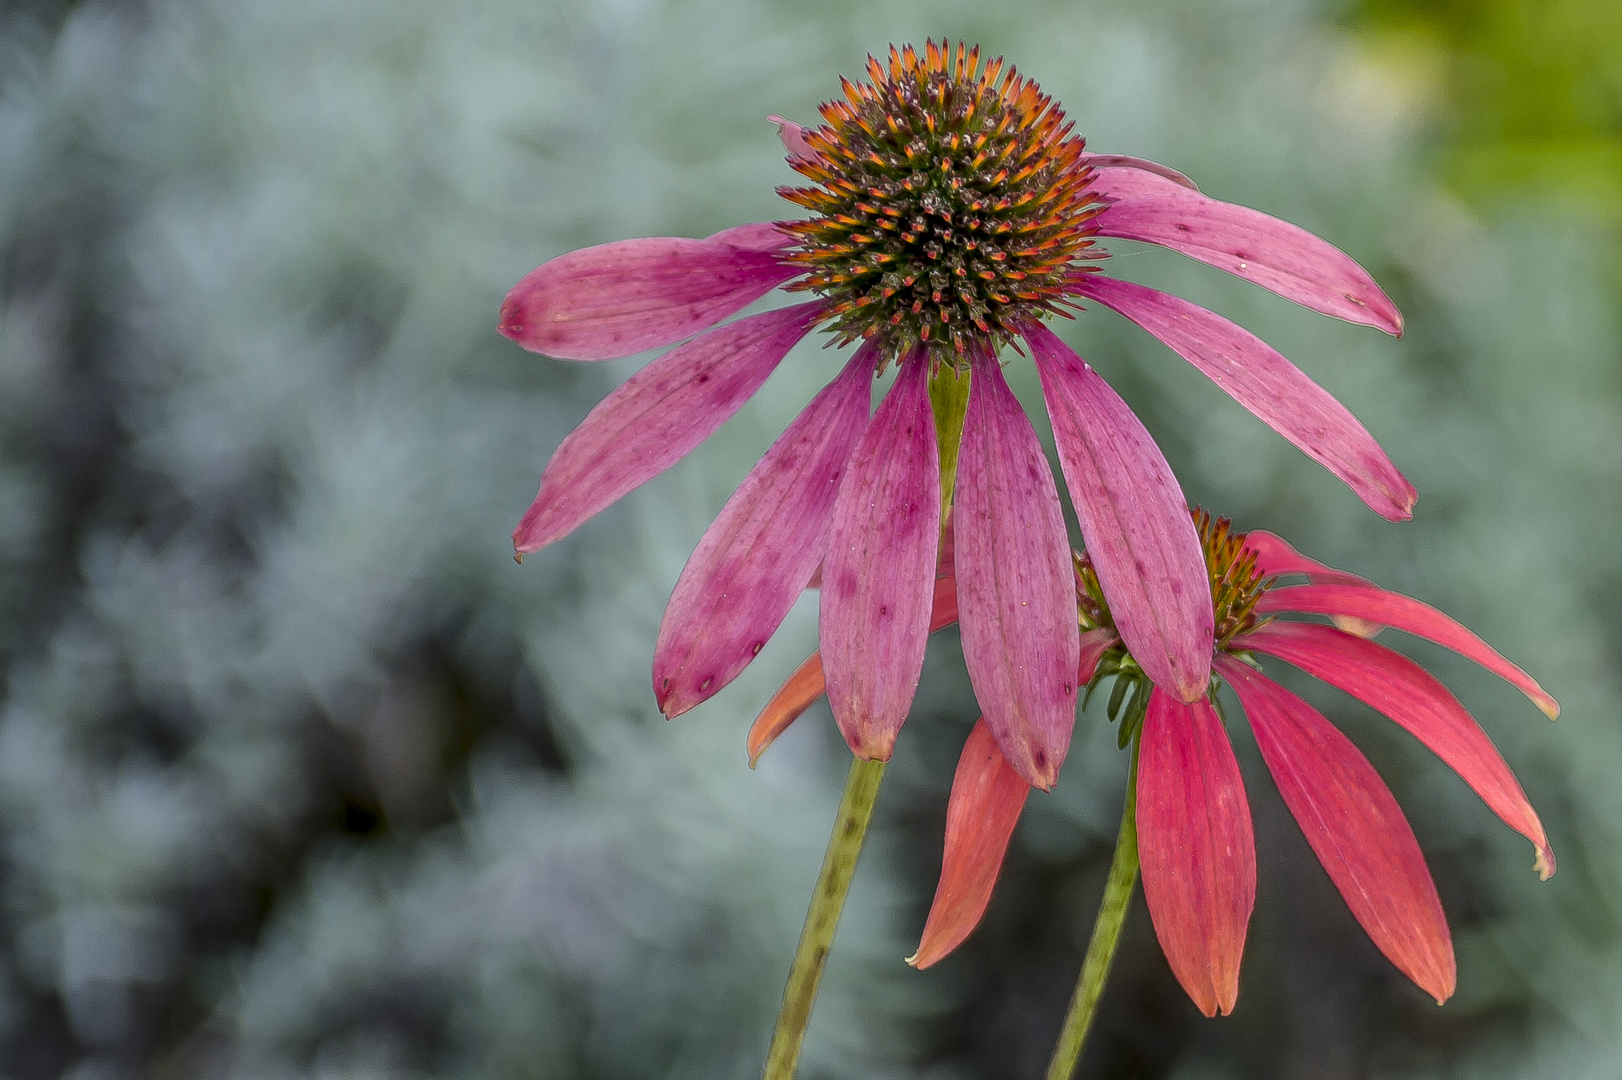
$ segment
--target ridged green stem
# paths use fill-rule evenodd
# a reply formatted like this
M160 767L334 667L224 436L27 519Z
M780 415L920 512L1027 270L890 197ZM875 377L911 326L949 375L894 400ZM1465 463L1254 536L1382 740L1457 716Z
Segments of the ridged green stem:
M793 1080L818 987L869 824L886 762L855 759L849 772L845 790L792 965L762 1080Z
M1077 985L1070 1002L1061 1033L1044 1080L1070 1080L1079 1061L1084 1042L1095 1014L1116 949L1139 869L1135 806L1138 745L1134 739L1127 789L1118 839L1099 913Z

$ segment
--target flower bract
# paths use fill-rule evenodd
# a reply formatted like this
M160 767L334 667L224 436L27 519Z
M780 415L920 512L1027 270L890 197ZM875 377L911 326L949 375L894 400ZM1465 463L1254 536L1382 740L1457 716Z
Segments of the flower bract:
M672 717L709 698L753 660L812 577L820 572L822 660L834 714L855 753L887 759L921 673L945 498L930 385L945 374L970 378L952 512L965 659L989 729L1010 766L1029 784L1051 786L1068 747L1076 706L1074 588L1058 488L1033 428L1002 375L999 349L1027 351L1037 370L1067 488L1118 633L1155 684L1182 704L1200 700L1210 679L1213 633L1199 545L1179 485L1154 441L1123 401L1046 323L1095 302L1141 324L1392 520L1408 517L1416 494L1361 424L1317 384L1250 333L1192 303L1102 274L1109 237L1165 245L1336 317L1400 334L1400 314L1361 266L1322 239L1256 211L1208 198L1177 172L1141 159L1090 153L1055 102L1003 60L933 42L869 60L865 82L847 81L813 128L775 118L800 184L780 191L811 217L738 226L705 239L626 240L561 255L525 276L503 301L500 330L528 350L588 362L673 346L602 401L556 451L513 537L519 556L545 547L697 447L752 396L798 341L817 328L856 350L748 475L698 546L675 587L656 645L653 686L661 709ZM731 318L778 286L807 300L787 307ZM896 383L869 417L871 379L893 366Z

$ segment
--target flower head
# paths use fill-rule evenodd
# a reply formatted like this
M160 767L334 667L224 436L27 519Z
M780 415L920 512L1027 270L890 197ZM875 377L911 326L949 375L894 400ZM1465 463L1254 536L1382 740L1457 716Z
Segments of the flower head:
M1358 921L1393 963L1440 1002L1454 992L1455 966L1448 926L1414 834L1391 794L1365 757L1313 707L1263 674L1258 656L1283 660L1359 699L1405 728L1459 774L1500 818L1535 844L1535 869L1547 879L1556 863L1539 818L1496 748L1456 698L1421 666L1371 639L1387 625L1446 646L1513 683L1552 719L1559 706L1533 679L1459 624L1434 608L1306 558L1271 533L1235 533L1226 520L1195 512L1210 580L1215 636L1211 691L1185 703L1153 682L1120 637L1088 557L1077 556L1078 618L1083 629L1082 679L1092 684L1114 676L1109 712L1122 727L1122 742L1139 739L1136 815L1145 896L1162 947L1178 980L1206 1015L1232 1011L1256 878L1252 822L1236 762L1216 703L1220 683L1229 683L1246 713L1265 764L1306 838ZM1029 786L1007 764L981 723L964 749L952 790L941 881L915 962L926 967L954 949L980 920ZM1321 615L1354 628L1283 619L1289 613ZM1305 574L1308 584L1278 587L1280 576Z
M1186 301L1098 273L1105 236L1162 244L1262 285L1318 311L1399 334L1401 316L1364 270L1337 249L1290 224L1203 196L1179 173L1140 159L1090 154L1050 98L1003 61L934 42L868 62L867 83L848 82L812 130L776 117L790 165L812 184L781 191L813 217L740 226L704 239L630 239L563 255L526 274L501 305L501 331L527 348L563 359L598 360L676 344L603 401L559 447L513 537L519 556L546 546L694 449L752 396L795 344L815 327L859 348L750 473L701 541L675 587L655 648L654 687L661 709L672 717L709 698L751 662L820 566L822 659L835 718L857 755L887 759L921 674L942 523L941 454L930 390L946 378L969 378L956 477L952 511L966 666L998 747L1023 779L1049 787L1068 747L1076 697L1073 575L1059 494L1037 436L1001 372L999 348L1028 349L1040 379L1066 484L1116 629L1146 674L1181 702L1198 701L1210 681L1213 634L1199 543L1178 484L1147 431L1117 394L1044 323L1092 300L1141 324L1392 519L1408 517L1415 493L1365 429L1333 398L1252 334ZM794 306L724 321L777 286L812 298ZM869 418L870 380L890 364L899 367L894 386Z

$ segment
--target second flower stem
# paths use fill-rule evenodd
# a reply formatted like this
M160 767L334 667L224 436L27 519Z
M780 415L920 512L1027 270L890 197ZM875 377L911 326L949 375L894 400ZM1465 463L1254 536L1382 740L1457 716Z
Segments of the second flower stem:
M852 762L840 807L802 931L767 1058L763 1080L793 1080L818 987L870 821L886 762L857 759Z
M1044 1080L1070 1080L1079 1061L1082 1048L1096 1011L1117 946L1139 870L1139 857L1135 819L1135 803L1138 745L1134 739L1120 830L1104 894L1080 976L1068 1008L1063 1027Z

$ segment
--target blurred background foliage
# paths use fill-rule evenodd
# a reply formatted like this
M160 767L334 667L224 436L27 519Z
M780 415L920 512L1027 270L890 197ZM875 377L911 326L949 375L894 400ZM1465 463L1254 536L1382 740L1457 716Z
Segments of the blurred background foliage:
M1527 848L1414 742L1343 696L1314 694L1389 778L1431 861L1460 950L1460 993L1439 1010L1369 946L1288 819L1241 724L1234 729L1257 820L1261 885L1237 1013L1206 1022L1172 982L1141 906L1134 910L1083 1074L1094 1078L1616 1077L1622 1009L1622 737L1616 707L1622 672L1622 259L1622 17L1612 0L1178 0L981 3L976 0L466 0L8 0L0 25L0 1077L747 1077L756 1074L847 759L820 706L749 772L741 736L756 707L815 641L809 600L737 684L679 723L656 718L647 673L660 610L687 554L732 487L836 363L810 346L694 458L519 568L506 542L549 453L586 411L646 358L583 367L528 356L493 333L498 298L524 271L565 249L634 235L693 235L789 213L771 189L791 179L765 113L808 119L871 49L944 34L1005 54L1064 103L1095 149L1154 157L1194 175L1215 196L1260 207L1323 234L1370 266L1408 316L1402 341L1328 321L1170 253L1116 247L1115 272L1191 296L1264 335L1354 408L1422 492L1414 522L1391 526L1141 332L1095 311L1063 331L1146 418L1197 502L1453 612L1541 678L1567 708L1552 727L1512 691L1440 650L1410 648L1460 694L1504 750L1549 825L1561 873L1539 884ZM1125 762L1098 710L1084 715L1059 788L1032 800L986 923L957 956L924 974L905 968L935 882L947 783L975 708L950 634L939 638L890 774L807 1046L808 1077L1033 1077L1044 1064L1091 925L1116 825ZM1034 377L1016 361L1010 376L1034 405Z

